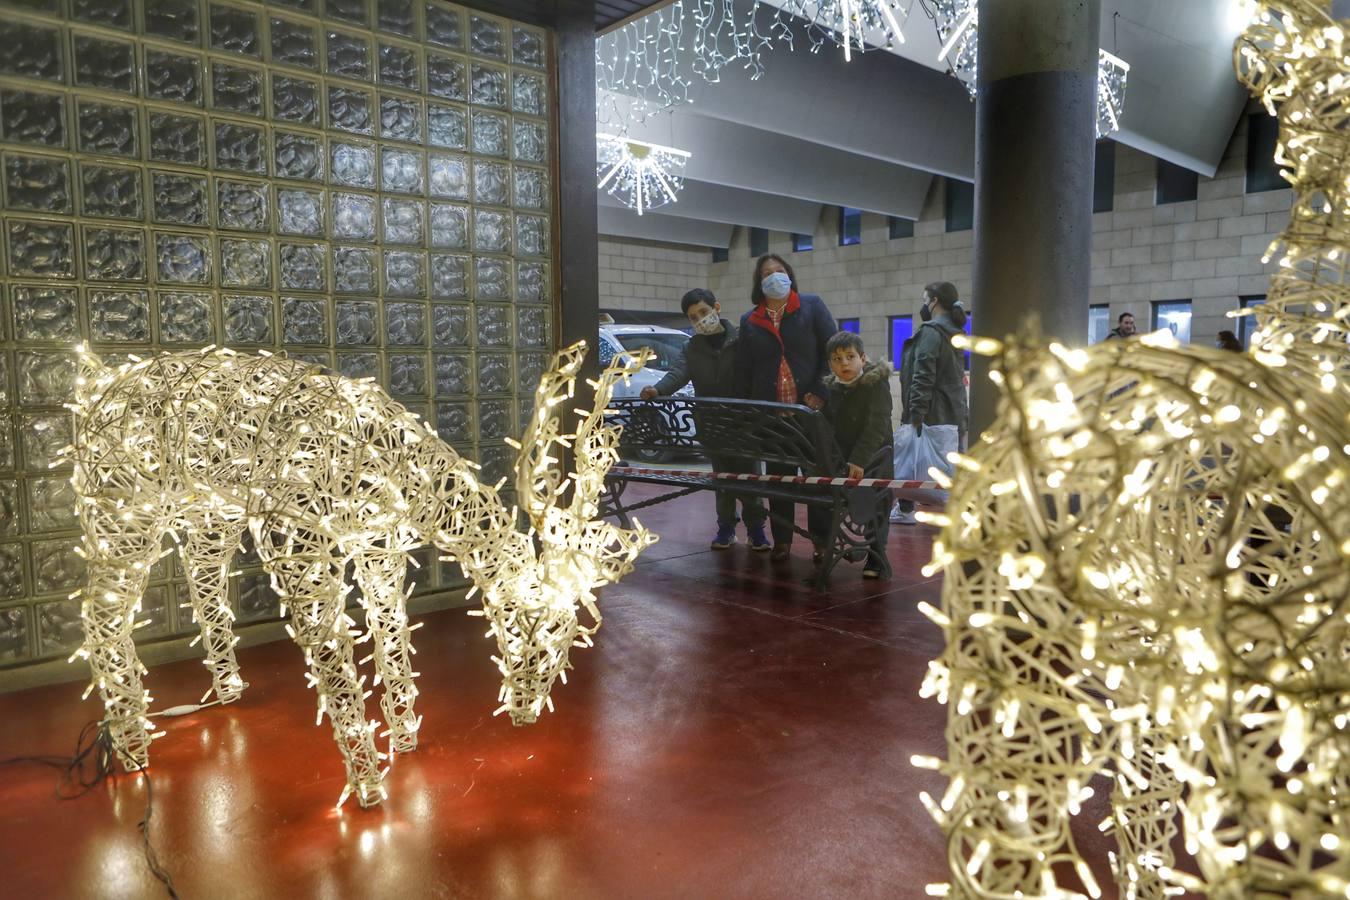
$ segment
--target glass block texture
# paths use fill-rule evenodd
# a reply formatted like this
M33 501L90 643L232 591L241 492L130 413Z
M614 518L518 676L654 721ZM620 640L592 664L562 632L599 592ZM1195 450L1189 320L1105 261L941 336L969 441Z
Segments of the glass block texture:
M0 122L0 668L66 656L80 640L79 606L66 598L83 578L69 478L57 452L71 441L68 403L75 375L72 345L82 339L110 359L215 344L286 353L356 377L374 377L458 450L496 474L511 463L503 438L517 435L553 342L552 91L546 31L437 0L156 0L20 2L21 15L0 22ZM154 570L137 639L161 640L194 634L179 566L166 559ZM246 558L232 598L240 622L276 618L276 597ZM453 566L426 566L420 589L451 586Z

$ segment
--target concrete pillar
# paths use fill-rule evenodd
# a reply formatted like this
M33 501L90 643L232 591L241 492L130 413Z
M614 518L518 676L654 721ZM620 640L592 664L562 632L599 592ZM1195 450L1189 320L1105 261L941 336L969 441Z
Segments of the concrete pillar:
M1019 330L1032 316L1038 316L1044 333L1074 345L1086 344L1091 265L1095 108L1100 0L980 0L978 19L975 234L972 312L976 333L999 338ZM997 391L987 377L987 362L976 357L971 364L971 438L993 422Z

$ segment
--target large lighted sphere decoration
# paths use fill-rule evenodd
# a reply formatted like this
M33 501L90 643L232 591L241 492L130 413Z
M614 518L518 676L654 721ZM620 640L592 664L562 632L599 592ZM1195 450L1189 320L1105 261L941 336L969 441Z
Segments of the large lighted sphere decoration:
M1350 210L1350 44L1322 4L1268 1L1237 47L1238 73L1281 118L1280 160L1297 194L1290 225L1271 251L1279 266L1248 354L1180 346L1166 332L1075 351L1027 337L974 342L975 349L996 356L1000 418L959 466L931 567L946 572L941 609L925 609L946 633L946 650L930 667L923 692L948 704L947 760L916 758L949 778L944 795L922 798L949 838L950 881L929 886L929 894L979 898L1101 896L1069 828L1101 774L1111 779L1110 814L1101 825L1117 843L1109 861L1122 898L1154 898L1192 892L1218 898L1350 897L1350 351L1350 295L1345 268ZM1173 859L1177 829L1190 859Z
M420 724L404 583L408 552L430 543L462 567L482 601L502 678L499 709L517 724L531 723L550 702L551 687L569 666L570 648L588 645L600 622L594 591L631 571L634 558L655 537L640 527L622 530L596 518L606 472L617 459L618 430L602 421L614 384L640 367L646 358L618 358L593 385L596 399L571 434L561 434L559 405L569 399L586 350L582 342L559 353L541 380L514 471L519 508L505 505L496 486L480 481L478 466L458 456L434 431L369 380L352 380L286 357L242 355L220 349L172 353L108 368L83 348L75 404L74 474L89 582L81 593L85 641L76 655L89 661L116 755L129 770L144 769L155 733L132 634L142 594L166 536L179 544L217 700L232 703L245 687L238 670L228 593L230 565L246 528L290 619L287 629L305 653L308 683L317 690L319 721L327 714L346 765L347 783L338 804L354 792L363 807L383 800L384 760L415 748ZM354 648L369 641L385 730L366 716L367 682ZM364 623L348 615L347 566L355 571ZM561 454L571 448L573 471L562 471ZM376 750L375 738L388 735L390 754ZM531 527L517 528L521 512Z

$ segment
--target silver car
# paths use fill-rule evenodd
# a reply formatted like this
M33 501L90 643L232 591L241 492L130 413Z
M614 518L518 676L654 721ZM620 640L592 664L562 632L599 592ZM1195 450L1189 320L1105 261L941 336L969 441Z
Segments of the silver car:
M631 377L628 384L616 384L613 395L615 399L637 398L645 387L656 385L678 359L690 337L686 332L660 326L602 323L599 327L599 353L601 366L608 365L615 355L647 348L655 354L643 369ZM637 459L644 462L665 462L672 454L651 451L643 451L632 454ZM686 384L672 395L681 397L693 397L692 385Z

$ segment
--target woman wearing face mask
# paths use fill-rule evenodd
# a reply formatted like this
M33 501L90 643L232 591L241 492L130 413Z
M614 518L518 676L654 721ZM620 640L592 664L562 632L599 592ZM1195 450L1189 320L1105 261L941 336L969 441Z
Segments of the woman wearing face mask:
M901 427L913 427L916 433L921 433L926 425L955 425L962 430L966 429L968 413L962 356L951 344L952 337L964 330L967 316L955 286L949 282L937 282L926 285L920 314L923 324L902 353L901 369L902 403ZM892 522L909 525L915 524L913 501L900 500L891 518Z
M799 293L794 273L786 261L774 254L765 254L756 263L752 286L754 309L741 317L740 344L736 357L738 392L749 399L805 405L817 411L823 407L829 392L823 381L829 370L825 346L837 330L835 320L819 296ZM770 502L774 547L770 558L781 561L788 557L793 539L792 523L796 505L788 501ZM812 507L808 509L808 530L818 544L828 530L828 512ZM766 463L767 474L796 474L796 469Z

